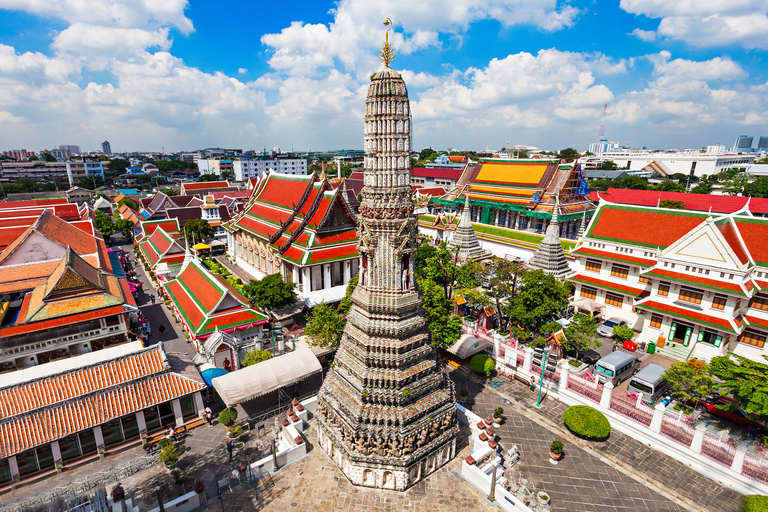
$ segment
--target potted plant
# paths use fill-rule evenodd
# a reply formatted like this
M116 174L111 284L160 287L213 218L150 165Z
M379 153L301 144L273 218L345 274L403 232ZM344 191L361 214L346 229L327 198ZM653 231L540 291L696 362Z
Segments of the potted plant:
M562 442L556 440L551 443L549 450L552 460L559 460L563 453L564 446Z
M538 492L537 495L537 499L539 503L541 506L545 506L549 504L550 498L548 494L544 492Z
M493 415L493 424L494 428L498 429L500 425L500 423L503 418L503 412L504 414L503 408L499 407L494 410Z
M219 423L220 423L226 427L231 427L235 422L237 420L238 414L237 410L231 407L228 407L221 411L218 418Z
M233 440L236 439L242 435L243 431L243 427L240 425L236 426L227 428L228 432L228 437Z
M465 389L461 389L459 392L460 398L460 402L463 403L465 402L468 395L468 391Z
M176 465L183 452L182 447L177 447L172 443L163 445L158 455L158 459L162 462L170 474L176 467Z

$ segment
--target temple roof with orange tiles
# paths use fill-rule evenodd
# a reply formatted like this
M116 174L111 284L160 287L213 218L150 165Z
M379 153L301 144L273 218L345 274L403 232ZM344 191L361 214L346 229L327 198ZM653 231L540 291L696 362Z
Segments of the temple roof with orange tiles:
M190 259L174 279L162 285L171 302L175 311L180 314L185 327L191 335L197 338L205 338L216 330L229 332L235 329L241 330L266 323L268 317L251 307L241 293L221 276L211 273L196 259Z
M254 184L254 191L244 210L224 226L242 242L242 235L249 235L267 245L284 259L296 265L309 265L353 258L357 257L357 222L341 190L332 188L325 179L318 178L314 175L301 176L271 173Z
M60 369L57 363L54 372L41 377L37 368L14 372L15 383L0 387L0 457L7 457L144 409L204 390L205 386L201 379L173 371L168 359L187 356L165 354L161 344L145 349L137 342L105 351L103 355L94 353L68 359ZM31 372L31 380L25 375Z
M556 161L538 159L524 160L482 159L479 163L467 165L457 183L449 192L439 198L433 199L433 203L457 206L463 205L468 195L472 206L482 206L517 211L524 211L530 217L551 218L556 196L560 198L560 221L576 219L585 212L595 210L589 198L579 164L561 164Z

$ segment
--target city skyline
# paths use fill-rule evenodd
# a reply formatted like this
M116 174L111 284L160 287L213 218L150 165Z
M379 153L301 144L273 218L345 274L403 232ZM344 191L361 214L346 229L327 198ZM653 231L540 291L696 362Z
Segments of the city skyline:
M719 143L729 146L738 134L764 135L768 74L765 70L768 18L764 2L745 0L736 5L697 4L696 9L649 0L626 0L606 6L588 2L491 1L480 4L468 0L426 1L417 6L397 0L374 3L346 0L337 3L297 2L290 11L275 6L178 0L148 7L121 0L65 1L47 5L27 0L0 0L0 121L4 127L1 147L37 150L75 142L85 151L98 149L103 140L112 141L114 151L173 151L212 147L323 149L360 146L362 108L371 73L379 69L378 55L387 16L394 22L393 44L397 55L391 67L402 72L412 98L414 147L500 148L509 142L554 149L570 146L582 149L597 139L599 126L605 123L605 138L638 147L698 147Z

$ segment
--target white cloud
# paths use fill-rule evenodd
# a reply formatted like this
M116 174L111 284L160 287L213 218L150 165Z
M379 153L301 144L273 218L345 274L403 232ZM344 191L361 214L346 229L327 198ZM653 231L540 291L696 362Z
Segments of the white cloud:
M658 35L683 41L694 46L703 47L738 45L750 49L768 49L768 0L736 0L729 2L722 2L713 0L672 2L665 0L621 0L620 5L625 11L637 15L644 15L650 18L661 18L658 30Z
M240 74L244 74L248 72L249 71L245 68L238 68L238 73Z
M627 35L633 35L644 41L649 42L656 40L656 31L648 31L637 28L631 32Z
M69 53L82 59L85 65L90 69L103 69L112 60L121 60L133 58L148 48L156 47L163 50L169 50L173 40L169 39L169 28L165 27L153 31L135 28L117 28L75 23L56 35L51 46L56 51Z
M184 33L191 33L194 29L192 23L184 14L187 4L186 0L55 0L0 0L0 9L21 10L35 14L55 17L73 23L80 23L123 28L141 28L170 25L174 26Z
M668 51L663 51L658 54L646 56L653 65L653 74L661 77L660 82L666 84L676 81L711 80L732 81L746 78L747 74L740 65L727 58L716 57L705 61L695 61L683 59L669 60L672 54Z

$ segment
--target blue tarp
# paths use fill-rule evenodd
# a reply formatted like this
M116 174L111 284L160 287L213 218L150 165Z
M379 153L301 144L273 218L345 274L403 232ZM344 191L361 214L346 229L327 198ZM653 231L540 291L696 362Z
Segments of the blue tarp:
M118 194L131 195L137 195L141 193L136 190L137 189L121 189L117 190Z
M121 279L125 279L125 275L120 263L119 257L116 252L108 252L110 260L114 275Z
M201 376L208 387L212 387L212 379L228 374L229 372L221 368L209 368L201 372Z

